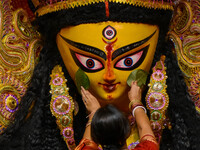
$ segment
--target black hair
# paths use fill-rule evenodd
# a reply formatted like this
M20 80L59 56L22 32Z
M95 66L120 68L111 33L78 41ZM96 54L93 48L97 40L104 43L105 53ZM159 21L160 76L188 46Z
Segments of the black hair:
M130 134L130 125L128 120L126 116L120 112L117 108L110 104L97 110L93 117L91 125L91 134L93 141L103 146L103 150L117 150L121 149L126 142L126 140Z
M105 16L105 6L103 2L82 7L50 13L36 19L34 23L43 36L44 46L40 54L40 60L35 68L31 83L25 95L22 99L14 121L0 137L0 145L1 149L10 150L10 149L21 150L25 149L32 150L66 150L67 148L66 144L62 138L56 124L55 118L51 114L49 105L51 97L49 92L50 88L49 84L51 71L56 64L59 64L63 66L63 70L68 81L67 83L70 89L69 93L79 103L79 113L74 117L73 124L76 144L78 144L82 137L87 120L85 118L86 115L85 108L73 82L64 66L56 45L56 34L64 27L76 25L84 23L93 23L111 20L111 21L132 22L151 24L155 24L159 26L160 31L158 44L154 59L153 65L157 62L162 54L166 55L167 78L167 91L170 100L168 110L168 115L172 125L172 129L170 130L166 129L163 131L160 149L165 150L169 149L178 150L193 150L198 149L200 141L200 121L196 114L195 106L189 97L183 77L176 60L172 53L171 48L165 39L166 34L168 30L168 26L173 12L166 10L150 9L132 6L125 4L109 3L110 15L109 19ZM31 116L27 120L26 117L29 111L31 112ZM30 110L29 109L32 104L35 106Z

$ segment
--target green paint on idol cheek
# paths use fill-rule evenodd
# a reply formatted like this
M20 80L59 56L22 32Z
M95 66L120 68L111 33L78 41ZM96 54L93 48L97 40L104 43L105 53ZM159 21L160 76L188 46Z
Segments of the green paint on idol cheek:
M90 86L90 82L88 77L85 73L84 71L79 68L75 75L75 83L77 88L80 94L81 88L82 85L86 90L88 90Z
M136 69L132 71L129 76L127 80L127 84L130 86L131 86L131 82L133 81L137 81L137 85L141 88L142 88L146 85L146 81L147 79L148 73L141 69Z

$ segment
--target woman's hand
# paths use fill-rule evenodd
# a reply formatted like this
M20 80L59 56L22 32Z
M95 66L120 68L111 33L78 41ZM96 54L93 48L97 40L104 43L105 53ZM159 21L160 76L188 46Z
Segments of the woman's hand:
M89 112L90 113L96 112L96 110L100 108L100 105L97 99L87 90L85 90L81 85L81 91L83 103L84 103L86 108Z
M137 100L141 101L141 91L142 91L140 87L137 85L137 81L132 81L131 86L131 88L129 92L128 93L129 100L131 101L135 100L134 101L136 100L139 101Z

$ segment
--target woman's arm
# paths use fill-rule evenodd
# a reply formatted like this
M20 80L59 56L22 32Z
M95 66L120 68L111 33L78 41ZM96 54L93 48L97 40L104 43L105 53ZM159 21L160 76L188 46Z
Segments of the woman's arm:
M81 91L83 103L85 104L85 106L89 113L88 117L89 119L87 124L86 125L86 126L83 138L86 139L92 140L91 137L91 126L90 126L93 116L96 111L96 110L100 108L100 105L97 99L91 94L90 93L87 89L86 91L83 87L81 87Z
M134 117L135 117L137 125L139 132L139 136L141 141L144 140L150 140L156 142L154 134L152 130L148 116L147 117L146 113L144 109L146 109L142 106L141 99L141 90L139 86L137 86L137 82L132 82L130 91L129 91L128 95L130 102L132 106L132 112Z

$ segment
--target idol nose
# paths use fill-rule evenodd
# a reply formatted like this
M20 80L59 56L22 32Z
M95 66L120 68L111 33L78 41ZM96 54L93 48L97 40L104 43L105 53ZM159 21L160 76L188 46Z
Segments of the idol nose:
M104 81L108 83L112 83L116 80L116 76L113 70L108 70L104 73L103 77Z

